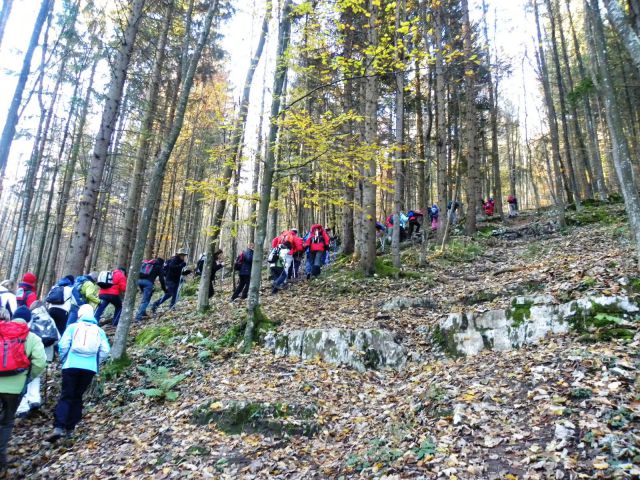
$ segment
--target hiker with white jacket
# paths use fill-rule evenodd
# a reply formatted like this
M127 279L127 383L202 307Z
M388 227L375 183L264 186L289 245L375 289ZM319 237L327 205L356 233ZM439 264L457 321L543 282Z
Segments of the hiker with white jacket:
M83 396L102 363L107 360L110 352L110 346L105 332L98 325L91 305L85 304L78 309L78 321L67 327L59 343L59 350L62 366L62 383L60 397L54 412L54 430L47 440L52 442L64 436L70 437L82 417L83 401Z
M24 307L19 308L14 316L14 320L20 318L26 321L30 328L30 332L39 337L44 346L47 364L53 361L54 347L60 337L59 333L53 318L49 314L42 301L38 300L31 305L30 312ZM27 385L26 389L16 413L16 417L23 418L27 416L31 410L36 410L40 408L41 404L41 376L33 378Z

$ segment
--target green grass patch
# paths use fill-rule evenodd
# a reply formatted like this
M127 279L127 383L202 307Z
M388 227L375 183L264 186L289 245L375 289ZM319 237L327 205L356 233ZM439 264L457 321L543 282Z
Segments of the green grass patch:
M138 346L143 347L148 345L157 340L166 343L174 337L176 333L174 327L170 325L164 325L160 326L156 326L148 327L140 331L133 342Z
M480 243L473 241L462 241L458 239L453 239L452 241L445 245L445 250L443 254L443 258L451 262L463 263L472 262L484 252L484 248Z
M197 281L192 281L194 282L185 283L181 288L180 292L180 296L184 298L193 297L197 295L199 288L199 282Z
M100 373L103 378L108 381L113 380L121 376L132 364L132 360L125 354L121 359L114 359L107 362L101 370Z

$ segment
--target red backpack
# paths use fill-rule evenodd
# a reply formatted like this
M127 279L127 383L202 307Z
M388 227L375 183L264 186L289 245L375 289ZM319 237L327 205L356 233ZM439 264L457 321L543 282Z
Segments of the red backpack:
M31 362L27 356L25 348L26 340L30 330L28 325L24 323L1 321L0 326L0 376L10 376L19 374L29 370Z

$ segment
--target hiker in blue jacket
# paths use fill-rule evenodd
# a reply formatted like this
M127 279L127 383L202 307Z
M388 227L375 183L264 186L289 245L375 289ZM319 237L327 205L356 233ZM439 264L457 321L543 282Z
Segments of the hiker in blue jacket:
M149 317L146 311L151 299L154 289L154 284L156 279L158 278L163 292L167 292L163 270L164 260L158 256L157 258L143 261L140 270L139 279L137 283L138 286L143 295L142 301L136 314L135 319L138 322L145 318Z
M106 361L110 352L110 345L104 331L98 325L91 305L85 304L78 309L78 322L68 326L59 342L58 348L62 365L62 383L60 397L54 411L54 430L47 440L52 442L57 440L63 436L70 437L82 417L83 401L83 396L102 363Z

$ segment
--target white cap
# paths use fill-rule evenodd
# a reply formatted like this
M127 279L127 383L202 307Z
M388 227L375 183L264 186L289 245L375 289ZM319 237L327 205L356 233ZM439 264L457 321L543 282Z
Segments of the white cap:
M89 318L94 318L94 312L93 307L89 304L85 304L81 306L80 307L78 311L78 319L81 320L84 318L91 317Z

